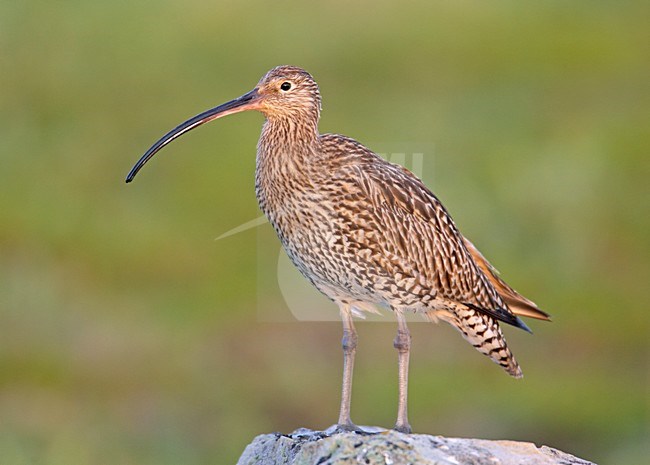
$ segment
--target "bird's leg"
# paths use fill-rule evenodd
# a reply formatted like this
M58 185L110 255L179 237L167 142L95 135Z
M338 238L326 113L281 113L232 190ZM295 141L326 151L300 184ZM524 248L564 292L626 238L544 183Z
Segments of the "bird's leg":
M337 429L344 431L350 431L358 429L352 422L350 416L351 393L354 362L357 342L357 333L354 326L350 309L346 306L341 306L341 313L343 324L343 331L342 346L344 354L343 375L342 394L340 410Z
M408 421L407 410L408 371L409 365L409 355L411 338L409 330L407 326L404 314L400 311L396 311L398 326L398 331L394 341L394 346L398 351L398 388L399 392L398 407L398 414L395 429L400 432L407 433L411 433L411 428Z

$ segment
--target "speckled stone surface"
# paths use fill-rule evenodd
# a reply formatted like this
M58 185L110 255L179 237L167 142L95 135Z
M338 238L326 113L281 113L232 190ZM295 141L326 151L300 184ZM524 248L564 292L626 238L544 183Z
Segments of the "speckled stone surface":
M590 462L546 446L538 447L534 444L524 442L453 438L420 434L405 434L373 427L364 427L365 432L334 433L332 428L322 432L303 429L297 430L287 435L277 433L257 436L246 448L236 465L341 465L348 464L379 465L405 465L409 464L440 465L596 465Z

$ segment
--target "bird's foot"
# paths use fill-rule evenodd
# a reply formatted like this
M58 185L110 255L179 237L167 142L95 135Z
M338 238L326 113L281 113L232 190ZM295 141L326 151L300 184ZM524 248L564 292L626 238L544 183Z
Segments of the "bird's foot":
M360 427L352 423L347 423L345 424L338 424L334 425L329 430L328 428L328 433L332 428L332 433L330 434L337 434L349 432L359 432L363 431Z
M359 434L371 434L376 431L369 431L359 426L350 422L343 424L337 424L333 425L326 430L325 433L330 436L337 434L347 433L352 432Z
M404 424L396 424L394 428L393 429L398 432L406 434L410 434L412 431L410 424L406 423Z

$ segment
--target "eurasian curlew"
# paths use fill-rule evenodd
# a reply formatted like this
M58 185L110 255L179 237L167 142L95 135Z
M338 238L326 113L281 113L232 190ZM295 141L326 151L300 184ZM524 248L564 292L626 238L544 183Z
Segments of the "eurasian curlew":
M548 315L501 280L491 265L459 231L445 208L434 194L413 174L401 166L387 162L353 139L335 134L320 134L318 128L321 106L319 88L310 74L298 67L280 66L269 71L253 90L236 99L199 114L171 130L153 145L134 166L125 181L130 182L146 162L163 147L179 136L211 120L246 110L257 110L266 117L257 149L256 192L259 205L273 226L288 255L299 270L316 288L338 305L343 323L344 362L342 396L338 425L339 430L355 429L350 417L350 399L357 335L353 322L353 314L385 306L394 310L399 326L393 345L398 351L398 413L395 429L405 432L411 431L407 416L407 392L410 336L405 317L405 312L418 312L433 321L440 319L452 325L478 350L503 367L508 374L518 378L522 373L501 332L499 321L527 330L519 316L548 320Z

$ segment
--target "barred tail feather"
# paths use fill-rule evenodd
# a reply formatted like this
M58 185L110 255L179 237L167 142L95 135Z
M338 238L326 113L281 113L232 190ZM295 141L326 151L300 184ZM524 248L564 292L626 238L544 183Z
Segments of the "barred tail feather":
M495 319L471 308L461 307L455 309L453 313L446 311L442 312L430 311L426 315L432 320L439 318L449 323L461 333L463 337L479 351L501 366L507 373L516 378L524 377L522 371L514 356L508 347L500 327Z

